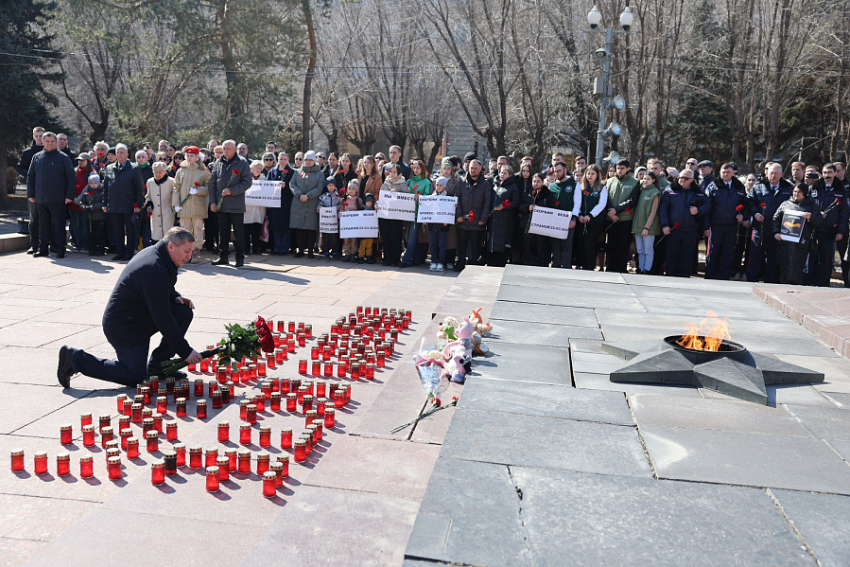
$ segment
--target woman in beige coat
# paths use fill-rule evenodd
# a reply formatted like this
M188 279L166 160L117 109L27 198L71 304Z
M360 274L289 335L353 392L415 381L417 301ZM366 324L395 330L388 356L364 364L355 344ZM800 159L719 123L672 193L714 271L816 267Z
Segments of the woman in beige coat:
M173 190L174 180L167 175L167 164L163 162L155 162L152 167L154 176L147 180L145 200L153 204L150 214L151 236L153 241L158 241L162 239L167 231L172 228L174 223L173 196Z
M200 149L194 145L184 149L185 158L175 176L172 202L176 213L180 220L181 226L191 231L195 238L193 254L190 262L196 265L199 261L200 251L204 244L204 221L207 217L209 201L208 186L211 174L209 170L200 161L199 157Z

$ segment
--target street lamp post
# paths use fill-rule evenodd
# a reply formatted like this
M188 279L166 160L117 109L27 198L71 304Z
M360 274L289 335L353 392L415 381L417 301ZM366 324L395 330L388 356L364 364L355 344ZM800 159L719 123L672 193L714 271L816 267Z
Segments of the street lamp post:
M611 62L614 57L612 50L613 33L629 33L633 18L630 7L626 6L619 19L620 24L623 30L614 30L612 26L602 29L597 29L602 20L602 14L595 5L588 14L588 21L591 33L605 33L605 46L592 52L595 59L601 59L603 69L596 152L596 157L595 161L597 166L602 166L604 150L604 139L607 134L619 135L623 128L615 122L606 127L606 110L611 107L621 110L625 107L625 101L623 97L618 95L609 101L609 86Z

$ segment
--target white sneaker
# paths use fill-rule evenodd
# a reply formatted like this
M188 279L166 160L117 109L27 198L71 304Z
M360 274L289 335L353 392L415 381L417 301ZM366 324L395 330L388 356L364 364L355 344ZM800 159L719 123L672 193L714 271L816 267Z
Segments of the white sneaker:
M435 263L431 263L430 266L429 270L432 271L437 271L438 267L439 266Z
M452 270L454 266L451 263L447 263L445 267L449 270Z
M445 269L443 264L437 264L436 271L441 272L443 272Z

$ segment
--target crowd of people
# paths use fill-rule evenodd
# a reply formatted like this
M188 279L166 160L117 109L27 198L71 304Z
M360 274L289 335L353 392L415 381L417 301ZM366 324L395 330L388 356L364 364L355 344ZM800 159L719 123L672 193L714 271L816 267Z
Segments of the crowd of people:
M429 262L431 271L462 270L469 264L499 266L514 264L627 272L631 264L636 272L688 277L697 272L700 240L706 239L705 278L828 286L838 250L845 287L850 287L847 245L850 183L844 162L827 163L820 168L794 161L786 178L781 164L769 161L759 173L740 176L736 163L723 163L716 172L712 161L689 159L681 170L654 159L636 167L624 158L603 170L578 155L571 171L558 151L542 171L526 156L515 167L506 156L481 161L475 153L444 157L433 175L421 159L404 163L400 147L359 158L318 151L287 153L269 141L261 158L253 161L244 142L210 140L206 146L176 146L163 139L155 149L147 143L132 155L127 145L98 142L91 153L72 154L66 136L35 128L32 146L22 154L17 171L27 185L32 255L64 257L68 224L72 246L93 256L114 253L113 260L128 261L138 249L155 244L176 224L191 231L195 240L190 263L198 263L203 248L218 255L213 265L230 264L231 239L237 268L252 254L294 255L405 268ZM319 207L335 207L339 212L380 208L381 190L426 195L437 193L458 198L455 224L427 224L380 218L378 239L339 239L338 234L319 234ZM572 213L566 240L529 233L533 208L540 206ZM245 191L259 179L280 182L282 199L279 207L245 206ZM797 239L782 238L782 223L789 210L805 222Z

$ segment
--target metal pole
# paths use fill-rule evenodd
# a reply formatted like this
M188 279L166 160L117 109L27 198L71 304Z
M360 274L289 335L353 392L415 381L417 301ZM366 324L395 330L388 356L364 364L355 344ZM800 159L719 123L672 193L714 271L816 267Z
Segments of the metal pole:
M606 129L606 112L608 101L609 80L611 64L611 49L613 34L613 27L609 27L605 29L605 48L607 55L603 62L603 77L602 94L600 103L599 118L599 122L597 136L596 159L596 166L602 167L604 151L604 136Z

